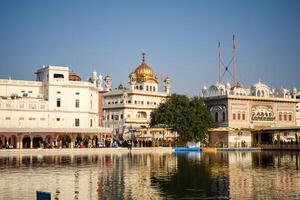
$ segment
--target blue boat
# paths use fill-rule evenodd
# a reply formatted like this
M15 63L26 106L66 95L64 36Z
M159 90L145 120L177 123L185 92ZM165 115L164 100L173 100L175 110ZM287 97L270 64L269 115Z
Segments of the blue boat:
M201 147L174 147L173 150L175 152L200 152L202 150Z

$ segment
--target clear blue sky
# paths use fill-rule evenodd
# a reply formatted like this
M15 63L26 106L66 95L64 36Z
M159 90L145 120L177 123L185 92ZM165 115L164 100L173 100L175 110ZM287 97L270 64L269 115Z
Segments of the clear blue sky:
M113 77L114 88L120 83L127 84L129 73L140 64L142 50L146 52L146 61L158 76L169 75L172 79L172 91L190 95L197 95L204 84L209 85L217 81L217 43L221 42L224 61L228 62L232 54L231 46L232 34L236 34L237 50L237 76L239 81L246 86L253 84L260 80L273 87L300 87L300 1L282 0L232 1L194 0L170 1L162 0L152 1L132 0L115 1L111 0L103 1L54 1L25 0L27 1L0 0L0 78L6 78L10 76L15 79L35 80L34 72L43 65L57 65L68 66L85 80L94 69L104 75L109 74Z

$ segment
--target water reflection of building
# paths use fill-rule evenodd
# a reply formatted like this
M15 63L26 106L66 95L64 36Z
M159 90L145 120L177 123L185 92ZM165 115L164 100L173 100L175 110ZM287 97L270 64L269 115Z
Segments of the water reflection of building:
M103 139L101 137L111 130L99 127L98 103L99 99L98 94L102 91L101 84L102 78L94 71L89 81L81 81L80 77L66 67L54 66L47 66L40 69L36 73L36 81L27 81L6 79L0 80L0 147L8 146L11 148L37 148L43 146L74 147L76 142L78 144L82 142L87 146L91 143L95 144L97 140Z
M9 199L16 198L33 199L35 196L35 191L38 190L51 192L52 198L67 199L135 199L160 199L160 191L151 185L151 173L160 174L167 174L176 168L176 158L170 154L104 154L102 155L80 155L58 156L59 155L39 156L34 155L24 156L20 155L15 157L0 157L0 168L4 170L1 174L0 181L0 191L7 191L4 193L0 192L0 199ZM22 184L20 184L20 173L22 173ZM18 188L17 192L14 191Z
M229 153L230 198L235 199L264 199L267 197L270 199L288 199L295 195L293 198L299 198L300 194L296 194L300 191L299 174L298 170L300 165L299 158L300 160L300 154L296 152L251 152L238 152L234 153Z

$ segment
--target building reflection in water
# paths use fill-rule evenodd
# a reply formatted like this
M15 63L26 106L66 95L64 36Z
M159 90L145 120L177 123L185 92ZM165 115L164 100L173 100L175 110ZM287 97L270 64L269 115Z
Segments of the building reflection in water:
M295 152L230 152L228 153L199 153L177 154L149 154L149 153L83 155L73 155L63 156L59 155L41 156L34 155L22 156L0 157L0 199L34 199L36 190L51 192L53 199L152 199L171 198L175 199L182 198L208 198L255 199L300 199L300 186L299 153Z

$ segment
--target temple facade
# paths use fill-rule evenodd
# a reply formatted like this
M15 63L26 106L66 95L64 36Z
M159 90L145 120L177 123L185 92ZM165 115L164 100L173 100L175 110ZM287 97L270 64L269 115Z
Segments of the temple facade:
M285 88L277 89L273 89L265 84L259 82L250 88L245 88L239 83L232 85L228 84L224 85L220 84L216 84L209 87L203 87L202 91L202 95L218 127L209 131L209 145L215 147L249 147L258 146L266 144L294 144L300 142L300 92L295 88L291 91Z
M99 95L102 89L101 86L102 77L97 76L96 72L93 73L89 81L81 81L80 77L66 67L56 66L46 66L36 71L36 81L29 81L5 79L0 80L0 147L19 148L59 147L67 148L80 146L95 146L100 140L105 141L112 130L108 128L103 128L99 126L101 120L99 116Z
M106 93L104 93L103 120L104 127L112 128L114 136L119 139L131 139L136 140L139 144L143 146L142 142L152 142L170 141L174 141L176 137L169 129L161 128L150 128L149 125L151 112L160 105L158 104L165 102L167 97L170 95L170 88L171 80L168 76L164 80L164 91L160 91L158 79L154 74L152 68L145 63L145 55L143 52L142 57L142 62L134 71L129 74L129 89L120 84L115 90L112 90L111 82L112 78L107 75L104 79Z

